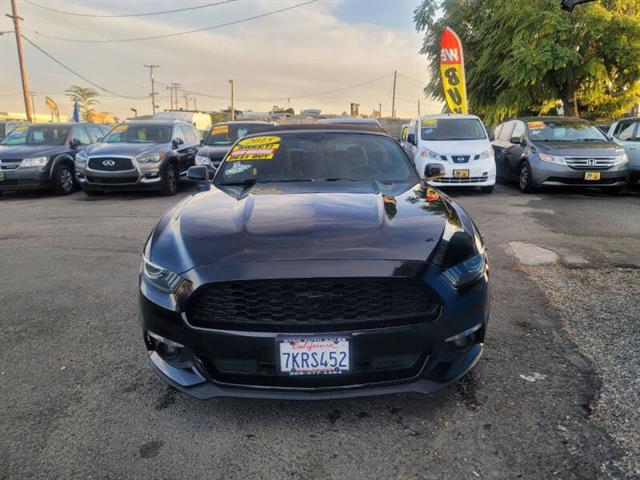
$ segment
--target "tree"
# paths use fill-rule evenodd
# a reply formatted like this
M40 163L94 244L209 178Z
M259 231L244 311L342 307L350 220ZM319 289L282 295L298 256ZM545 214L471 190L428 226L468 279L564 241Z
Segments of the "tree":
M417 30L425 32L421 53L427 56L432 77L424 91L435 99L444 99L439 72L439 44L443 29L448 25L457 32L463 44L470 110L485 117L488 122L497 122L510 115L548 113L561 101L566 115L585 116L596 119L618 116L631 109L640 95L640 0L605 0L577 6L571 14L561 10L557 0L424 0L413 12Z
M271 111L273 113L285 113L293 115L295 113L294 109L290 107L285 109L285 108L274 105Z
M72 85L65 93L70 98L78 102L81 119L85 121L91 122L93 113L95 112L94 106L100 103L97 98L101 95L95 90L90 88L86 88L76 85Z

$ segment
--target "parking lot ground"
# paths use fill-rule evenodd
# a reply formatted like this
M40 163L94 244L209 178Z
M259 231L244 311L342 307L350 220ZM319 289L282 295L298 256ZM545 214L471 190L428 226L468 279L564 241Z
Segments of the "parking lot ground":
M489 249L492 281L492 313L485 353L477 368L455 385L430 396L407 395L336 401L300 402L218 399L202 402L183 395L159 381L150 371L141 339L137 306L137 274L142 246L157 217L178 199L144 194L122 194L88 198L81 191L65 198L36 193L3 195L0 204L0 478L146 478L241 479L254 478L549 479L640 478L639 349L640 195L633 193L612 197L597 192L565 191L520 195L514 187L498 185L494 194L450 192L471 213L483 233ZM191 194L194 188L182 185L180 196Z

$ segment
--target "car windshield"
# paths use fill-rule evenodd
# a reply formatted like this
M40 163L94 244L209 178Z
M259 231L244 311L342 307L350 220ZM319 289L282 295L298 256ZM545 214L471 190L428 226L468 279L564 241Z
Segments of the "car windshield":
M172 129L174 127L167 125L116 125L103 141L106 143L167 143L171 141Z
M585 121L568 121L560 119L555 120L531 120L526 123L531 141L596 141L607 141L606 136L594 125Z
M3 145L64 145L71 126L49 125L39 125L37 126L19 126L15 128L5 137L1 143Z
M203 142L204 145L214 146L219 145L231 145L241 138L249 134L256 133L272 129L274 125L266 124L218 124L213 126L205 138Z
M421 136L422 140L439 141L466 140L479 140L488 139L481 122L477 119L471 118L426 118L421 121Z
M303 132L249 137L238 142L229 152L221 165L215 178L215 183L219 185L234 185L258 182L332 181L347 180L393 182L418 181L417 175L411 167L400 146L389 137L378 135L343 133Z

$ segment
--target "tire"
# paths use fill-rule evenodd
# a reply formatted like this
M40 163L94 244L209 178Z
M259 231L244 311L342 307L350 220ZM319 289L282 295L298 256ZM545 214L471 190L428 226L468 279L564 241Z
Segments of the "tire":
M165 170L165 176L162 189L161 190L162 195L168 196L172 196L177 193L178 185L178 174L176 166L173 164L168 164Z
M531 168L528 161L525 161L520 164L518 171L518 184L519 188L522 193L533 193L535 190L532 179L532 173Z
M104 193L104 191L98 190L83 190L86 195L90 197L94 197L103 195Z
M492 186L486 186L480 187L481 192L486 194L490 194L493 192L494 188L493 184Z
M68 195L74 192L75 188L75 185L72 167L65 164L62 164L55 167L53 174L53 180L54 184L53 189L53 193L57 195Z

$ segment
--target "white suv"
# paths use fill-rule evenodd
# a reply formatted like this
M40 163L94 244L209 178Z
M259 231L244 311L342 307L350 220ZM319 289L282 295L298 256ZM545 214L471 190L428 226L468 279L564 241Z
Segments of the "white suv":
M421 176L427 176L427 167L434 164L442 166L445 172L444 176L429 182L435 186L469 186L480 187L483 192L491 193L496 181L496 167L493 150L488 133L480 119L473 115L444 115L428 115L412 120L408 141L410 153Z

